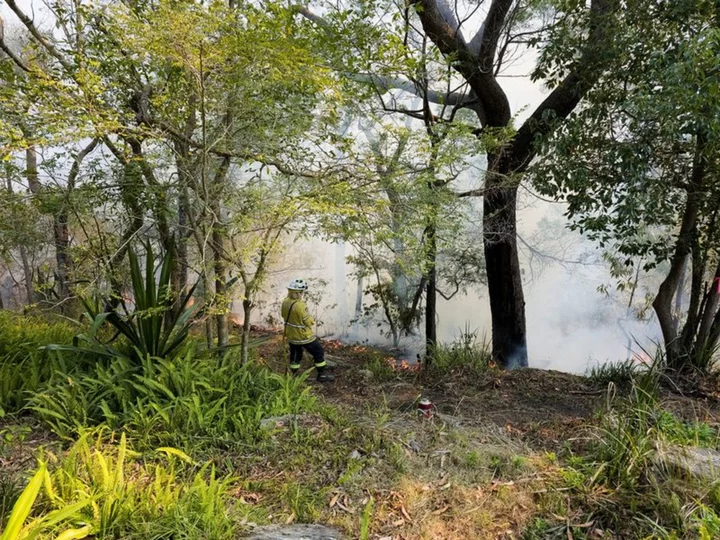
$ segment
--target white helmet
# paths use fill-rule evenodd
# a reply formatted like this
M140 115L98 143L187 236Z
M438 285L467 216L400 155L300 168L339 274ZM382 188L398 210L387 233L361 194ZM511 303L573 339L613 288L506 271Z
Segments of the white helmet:
M288 289L292 291L305 291L308 289L308 285L306 281L302 279L294 279L288 284Z

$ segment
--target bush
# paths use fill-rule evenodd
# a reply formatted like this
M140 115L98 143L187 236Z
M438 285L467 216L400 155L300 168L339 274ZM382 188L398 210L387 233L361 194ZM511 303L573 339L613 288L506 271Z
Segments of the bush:
M633 358L628 360L617 362L610 362L593 366L586 375L591 382L606 386L610 383L623 386L630 385L633 379L638 372L638 364Z
M309 387L305 387L303 378L292 378L273 373L266 367L250 363L240 366L235 352L226 354L220 361L197 355L191 346L186 352L175 359L146 358L139 367L129 360L118 359L106 366L99 364L89 373L61 374L31 397L30 408L60 436L72 437L84 427L103 424L113 429L133 430L138 440L149 446L156 444L181 444L209 440L215 445L231 445L239 441L249 442L258 439L260 421L267 417L312 410L316 402Z
M657 449L669 445L718 447L718 432L705 423L685 422L662 408L659 398L659 391L664 358L660 354L647 368L632 371L630 395L625 398L611 398L607 410L603 412L595 440L590 446L588 455L582 458L574 457L570 466L562 472L564 486L592 505L592 520L600 527L608 528L623 537L702 538L716 538L720 528L718 499L714 499L714 488L697 479L674 476L673 472L656 467L653 463Z
M482 373L488 369L492 357L489 344L485 339L478 340L477 333L466 328L459 338L448 346L440 344L436 346L433 360L429 367L434 376L446 374L468 373L473 374Z
M128 447L124 434L118 444L104 444L101 436L92 442L90 433L83 433L62 459L49 455L49 462L58 462L57 466L52 467L43 462L16 504L9 521L14 528L5 532L14 539L28 533L39 534L39 538L54 538L63 533L69 538L171 538L224 539L238 534L229 508L231 478L217 479L213 468L209 464L197 469L187 455L173 448L160 448L145 462L138 460L139 455ZM32 519L25 525L34 508Z
M171 287L171 269L177 264L174 248L170 248L161 259L156 278L155 255L148 243L146 253L145 275L143 276L137 256L132 249L128 250L133 291L134 311L129 312L123 303L126 312L122 314L114 310L101 312L100 305L109 305L108 298L94 303L85 300L86 316L90 321L89 335L79 335L77 339L88 343L93 351L111 358L128 358L137 362L148 357L170 358L180 349L187 337L192 323L191 317L195 310L193 306L187 307L195 288L176 299ZM121 348L114 347L101 339L104 323L109 324L117 336L121 336L126 344L121 341ZM87 350L73 347L65 349L82 351Z
M27 395L38 390L42 384L52 378L54 372L59 366L55 353L41 348L50 343L71 344L76 331L74 327L66 323L47 321L38 317L28 317L0 310L0 411L17 412L24 406ZM86 362L88 357L77 355L73 360Z

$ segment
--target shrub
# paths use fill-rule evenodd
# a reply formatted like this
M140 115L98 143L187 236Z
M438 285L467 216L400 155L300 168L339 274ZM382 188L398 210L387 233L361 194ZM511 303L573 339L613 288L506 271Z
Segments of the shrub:
M0 411L16 412L23 407L28 393L37 391L41 385L50 379L59 367L57 356L51 351L41 349L49 343L71 344L76 331L75 327L63 322L50 322L38 317L28 317L0 310ZM77 355L72 360L77 363L84 363L88 360L87 356Z
M173 538L222 539L234 536L237 528L229 510L231 478L218 479L212 466L206 465L197 470L188 456L174 448L160 448L148 462L137 461L139 454L131 451L123 434L118 444L103 444L101 435L94 442L86 431L64 457L48 456L58 466L52 467L43 462L16 504L6 532L7 538L19 538L26 534L37 535L41 538L59 538L63 533L65 538ZM25 524L34 507L33 520Z
M466 327L459 339L448 345L438 344L435 349L434 357L429 367L434 376L453 373L468 373L475 374L485 372L490 365L491 355L489 344L485 339L479 340L476 332L471 331Z
M97 365L91 373L61 374L30 398L30 408L60 436L71 437L83 427L104 424L112 428L133 430L138 440L146 444L182 444L207 440L216 445L256 440L259 435L259 424L263 418L311 410L317 404L309 387L304 386L302 378L290 378L273 373L266 367L251 363L240 365L235 352L228 352L220 361L196 355L191 346L185 353L174 359L147 358L138 367L128 360L116 360L108 366Z
M100 307L85 300L86 316L91 320L90 335L80 335L78 338L92 345L94 350L111 357L121 357L126 356L137 361L150 357L169 358L181 347L189 332L194 307L187 307L187 303L192 296L194 287L183 298L175 299L171 287L171 271L176 262L174 248L167 250L160 263L159 272L156 282L155 256L150 245L147 245L145 276L143 276L137 256L131 248L128 252L133 291L134 311L121 314L116 311L101 312ZM106 321L116 332L116 336L122 336L130 346L129 354L102 341L98 334Z

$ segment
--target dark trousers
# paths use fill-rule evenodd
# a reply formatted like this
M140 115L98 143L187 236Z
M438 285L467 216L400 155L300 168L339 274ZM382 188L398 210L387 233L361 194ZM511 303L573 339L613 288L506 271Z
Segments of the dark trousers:
M319 339L317 337L314 341L307 344L298 345L294 344L289 344L290 352L290 369L295 370L299 369L302 359L304 350L308 352L313 358L315 366L319 371L324 370L326 363L324 357L324 349Z

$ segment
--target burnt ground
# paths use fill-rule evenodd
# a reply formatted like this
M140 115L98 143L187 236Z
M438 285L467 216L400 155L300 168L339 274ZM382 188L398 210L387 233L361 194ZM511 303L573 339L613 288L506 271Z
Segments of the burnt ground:
M582 444L585 429L591 419L613 399L627 395L629 388L623 385L602 385L582 376L567 373L529 368L506 371L491 369L483 373L445 373L438 377L409 370L370 376L367 369L368 364L392 359L388 351L330 341L325 343L328 358L337 363L335 383L327 385L312 383L323 396L331 402L356 409L360 412L374 406L384 406L399 413L413 412L420 396L428 398L436 405L440 417L450 421L456 420L466 425L496 425L534 447L548 449L574 443ZM667 381L662 385L661 398L662 406L684 419L703 421L711 425L720 425L720 381L704 379L679 383ZM260 356L279 372L284 369L279 336L266 335L269 341L261 347ZM312 367L306 354L307 368Z

